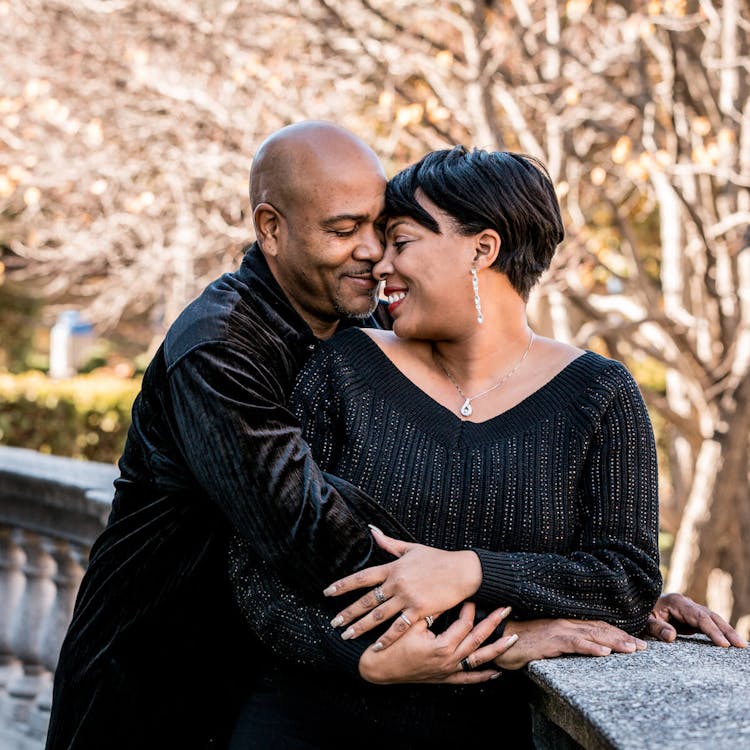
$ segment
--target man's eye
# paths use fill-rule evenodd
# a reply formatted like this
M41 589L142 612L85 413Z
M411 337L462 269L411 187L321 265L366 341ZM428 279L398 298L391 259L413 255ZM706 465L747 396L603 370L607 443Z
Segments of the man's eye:
M359 225L357 225L351 229L347 230L333 230L334 235L342 238L351 236L356 233L359 228Z

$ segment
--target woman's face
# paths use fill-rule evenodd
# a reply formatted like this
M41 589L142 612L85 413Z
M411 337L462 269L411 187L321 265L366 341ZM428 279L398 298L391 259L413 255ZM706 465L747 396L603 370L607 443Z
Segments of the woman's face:
M464 335L477 325L470 271L476 252L476 237L459 235L450 216L442 211L424 196L418 196L419 202L438 223L440 234L433 232L409 217L393 217L388 220L386 230L386 246L384 256L373 268L374 277L385 279L383 294L389 299L389 310L393 318L393 330L399 337L438 340L444 340Z

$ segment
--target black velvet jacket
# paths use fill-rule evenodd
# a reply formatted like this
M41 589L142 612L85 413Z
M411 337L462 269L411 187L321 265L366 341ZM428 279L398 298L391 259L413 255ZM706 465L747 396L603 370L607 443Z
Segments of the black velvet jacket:
M212 282L173 324L147 370L133 412L108 525L93 546L56 671L47 750L108 748L132 750L221 747L241 690L252 679L253 637L241 623L227 581L226 547L230 531L239 530L259 558L278 566L306 589L320 591L334 579L382 559L367 528L367 521L389 526L362 491L319 470L286 403L298 370L319 342L285 298L256 244L249 248L239 269Z

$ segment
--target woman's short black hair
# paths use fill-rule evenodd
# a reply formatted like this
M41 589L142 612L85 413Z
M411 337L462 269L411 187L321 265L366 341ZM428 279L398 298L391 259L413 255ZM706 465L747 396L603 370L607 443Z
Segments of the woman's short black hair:
M505 274L521 297L527 301L531 289L549 266L557 246L564 239L564 229L556 193L546 168L539 160L524 154L501 151L471 150L459 145L453 148L431 152L414 164L401 171L389 180L386 192L386 211L389 216L408 216L431 231L439 233L438 223L418 202L416 194L419 190L433 203L453 219L456 232L469 235L493 228L501 237L501 248L493 267Z

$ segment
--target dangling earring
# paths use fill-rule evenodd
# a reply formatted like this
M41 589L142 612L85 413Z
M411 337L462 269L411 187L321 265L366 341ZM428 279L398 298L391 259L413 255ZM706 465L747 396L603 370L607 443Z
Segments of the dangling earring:
M481 325L483 322L483 316L481 308L481 302L479 294L478 280L476 268L472 266L471 271L475 307L477 314L477 322Z

